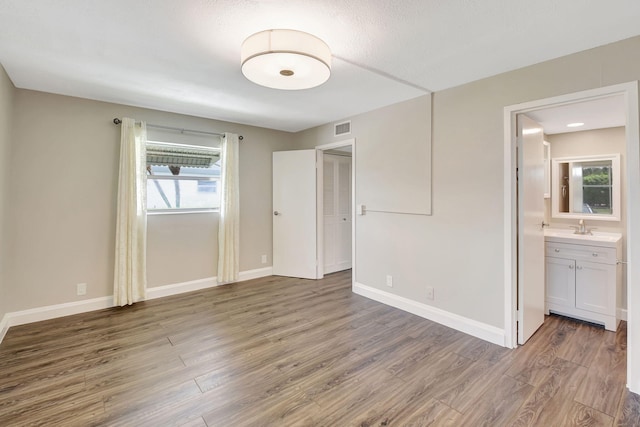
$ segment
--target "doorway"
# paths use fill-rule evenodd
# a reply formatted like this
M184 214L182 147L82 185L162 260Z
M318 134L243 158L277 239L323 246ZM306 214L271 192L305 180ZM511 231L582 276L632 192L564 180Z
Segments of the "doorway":
M346 206L340 219L346 226L347 232L343 232L341 237L350 247L341 254L340 261L333 271L355 267L355 226L354 221L355 189L355 139L351 139L319 146L313 149L281 151L273 152L273 274L277 275L310 279L320 279L324 277L324 185L323 164L324 153L335 153L350 154L347 171L348 191L342 205ZM355 282L355 273L351 279Z
M324 230L323 237L323 274L329 274L351 268L352 263L351 256L352 241L351 236L352 221L351 216L351 171L352 167L350 146L348 150L327 150L323 152L323 216L317 220L323 221Z
M611 96L620 95L624 97L626 120L625 132L627 165L626 177L627 181L626 197L627 203L627 213L626 224L627 236L626 243L628 265L627 272L627 309L630 314L628 321L628 358L627 383L630 390L637 393L640 389L640 368L631 362L636 356L636 346L640 341L640 320L631 316L632 308L640 307L640 294L637 290L640 285L640 267L632 262L634 255L640 251L640 227L630 221L640 213L640 163L638 111L638 82L627 83L505 107L504 185L505 203L504 207L505 243L505 346L512 348L517 347L517 319L522 316L517 312L519 287L518 276L518 241L522 212L518 213L517 175L518 161L516 117L520 114L525 114L553 107L578 103ZM526 310L526 306L520 306L519 310Z
M316 146L320 154L318 173L317 208L317 234L320 278L324 275L354 267L355 259L355 222L354 218L355 182L355 139L351 139L333 143ZM355 273L352 273L352 281L355 281Z

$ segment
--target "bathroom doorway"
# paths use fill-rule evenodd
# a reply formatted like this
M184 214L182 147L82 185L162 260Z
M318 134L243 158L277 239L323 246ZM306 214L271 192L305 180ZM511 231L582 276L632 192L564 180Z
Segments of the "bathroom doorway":
M625 135L627 167L625 174L628 185L625 192L627 203L626 229L627 237L625 242L627 255L627 259L631 260L634 253L640 251L640 227L633 225L629 219L640 214L640 178L638 112L638 86L636 82L608 87L505 107L505 155L504 159L505 171L504 179L505 203L505 345L512 348L518 346L518 320L526 316L531 301L521 300L527 294L520 287L518 273L522 260L518 251L525 213L518 209L519 201L517 173L523 159L519 159L517 130L517 115L525 115L536 118L536 114L552 108L570 105L578 106L587 101L619 95L624 98L625 114ZM627 270L627 309L640 306L640 292L636 291L640 283L639 266L630 263ZM640 319L630 318L628 326L628 360L632 360L636 355L636 343L640 344ZM640 370L629 362L627 374L630 390L637 392L640 388ZM540 224L540 231L544 225L544 219ZM536 301L533 305L539 307L540 302Z

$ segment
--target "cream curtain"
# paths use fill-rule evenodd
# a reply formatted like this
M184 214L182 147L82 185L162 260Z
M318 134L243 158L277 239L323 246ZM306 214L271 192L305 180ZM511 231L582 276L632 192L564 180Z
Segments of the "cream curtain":
M142 121L138 126L132 118L123 118L121 126L121 138L118 191L114 283L114 304L120 306L144 300L146 291L146 136L146 125Z
M239 184L238 135L226 132L222 142L221 151L221 200L218 237L219 251L217 279L219 283L226 283L238 281L239 265Z

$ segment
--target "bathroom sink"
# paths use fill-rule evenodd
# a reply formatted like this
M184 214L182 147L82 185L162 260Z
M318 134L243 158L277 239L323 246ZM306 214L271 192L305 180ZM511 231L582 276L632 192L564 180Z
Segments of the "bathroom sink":
M575 234L573 229L563 229L549 228L544 230L545 240L548 241L563 243L575 243L591 244L597 246L610 246L617 243L622 239L622 235L620 233L616 233L592 231L592 234Z

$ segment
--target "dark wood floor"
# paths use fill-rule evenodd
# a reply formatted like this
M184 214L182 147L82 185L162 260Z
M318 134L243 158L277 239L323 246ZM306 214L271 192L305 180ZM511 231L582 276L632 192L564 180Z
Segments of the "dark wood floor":
M439 425L462 426L640 426L640 398L625 391L626 329L624 322L617 333L552 315L526 346L511 351L350 293L350 272L341 272L320 281L270 277L152 301L11 328L0 347L0 426L40 425L177 426L416 426Z

